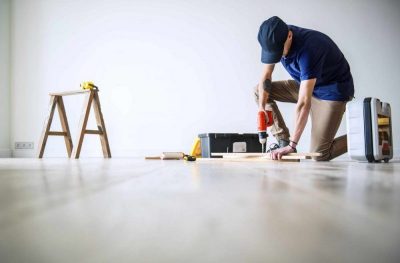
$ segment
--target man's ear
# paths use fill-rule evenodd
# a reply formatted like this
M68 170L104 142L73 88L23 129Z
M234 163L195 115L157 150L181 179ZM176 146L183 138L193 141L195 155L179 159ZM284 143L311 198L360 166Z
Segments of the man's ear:
M289 29L287 40L291 40L293 35L292 31L290 30Z

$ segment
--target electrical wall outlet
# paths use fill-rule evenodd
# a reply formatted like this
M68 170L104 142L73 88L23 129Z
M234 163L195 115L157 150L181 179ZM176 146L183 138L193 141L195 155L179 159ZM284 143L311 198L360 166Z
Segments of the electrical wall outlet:
M32 142L15 142L15 149L34 149L34 143Z

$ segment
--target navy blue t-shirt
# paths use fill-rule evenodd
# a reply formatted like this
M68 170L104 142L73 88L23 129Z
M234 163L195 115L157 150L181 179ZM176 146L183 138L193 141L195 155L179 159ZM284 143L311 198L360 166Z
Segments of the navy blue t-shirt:
M343 54L335 43L326 35L320 32L316 31L289 25L289 30L293 31L293 38L291 47L286 57L282 57L281 62L290 75L298 82L305 80L316 78L316 84L313 93L314 96L322 100L339 101L347 101L353 98L354 94L354 87L349 65Z

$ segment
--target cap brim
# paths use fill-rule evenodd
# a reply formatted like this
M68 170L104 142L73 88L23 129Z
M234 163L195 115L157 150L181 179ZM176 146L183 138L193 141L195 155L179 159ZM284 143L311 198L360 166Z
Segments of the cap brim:
M283 54L283 48L281 51L275 52L265 51L263 48L262 50L261 59L262 63L267 64L274 64L280 62L281 59Z

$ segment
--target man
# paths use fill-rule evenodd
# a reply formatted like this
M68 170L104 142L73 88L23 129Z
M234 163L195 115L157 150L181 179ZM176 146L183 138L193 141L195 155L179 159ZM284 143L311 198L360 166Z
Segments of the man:
M258 40L262 48L261 62L265 63L260 81L256 89L256 98L260 111L271 110L273 114L273 124L271 131L279 143L279 148L272 151L272 159L280 159L285 154L296 152L296 148L310 115L312 123L310 151L322 153L323 155L314 159L321 161L327 161L347 152L347 139L346 135L334 138L339 127L345 110L346 103L353 98L354 92L353 80L348 62L336 44L327 36L320 32L286 24L279 17L275 16L263 22L259 29ZM296 103L294 132L291 137L275 101ZM294 80L272 82L272 76L274 65L280 61Z

